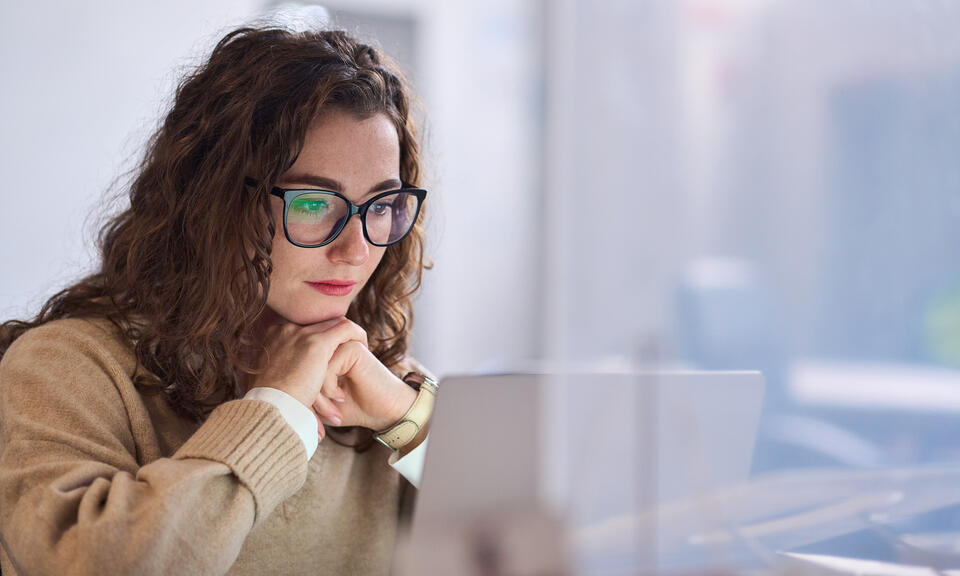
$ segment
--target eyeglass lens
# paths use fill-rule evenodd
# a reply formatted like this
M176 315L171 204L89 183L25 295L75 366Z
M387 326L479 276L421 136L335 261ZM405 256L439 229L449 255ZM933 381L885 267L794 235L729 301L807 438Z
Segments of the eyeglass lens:
M331 194L307 193L295 197L290 203L287 214L287 231L291 239L300 244L319 244L329 241L339 233L349 212L349 205L341 198ZM381 198L369 206L364 216L364 224L367 235L371 242L378 245L387 245L397 241L405 235L412 226L417 212L419 200L417 195L401 191Z

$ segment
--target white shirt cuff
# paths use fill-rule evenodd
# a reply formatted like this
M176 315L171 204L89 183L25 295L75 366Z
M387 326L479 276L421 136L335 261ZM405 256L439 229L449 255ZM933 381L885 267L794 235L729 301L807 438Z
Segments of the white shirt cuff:
M244 398L265 401L277 407L284 418L297 433L303 442L308 460L314 455L319 443L319 439L317 418L312 410L299 401L283 391L275 388L265 387L254 387L245 394Z
M427 445L429 438L429 432L419 445L401 458L399 456L399 451L394 451L389 458L388 463L412 484L419 489L423 466L424 466Z

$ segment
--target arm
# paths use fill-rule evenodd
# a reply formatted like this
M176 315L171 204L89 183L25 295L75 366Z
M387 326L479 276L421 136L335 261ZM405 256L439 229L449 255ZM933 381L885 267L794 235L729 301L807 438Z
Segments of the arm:
M160 458L140 468L131 426L150 426L149 422L131 421L116 383L125 377L116 362L87 335L58 333L41 327L24 335L11 346L0 365L0 530L14 561L28 574L224 574L234 562L247 534L280 502L300 488L307 474L302 441L274 407L258 400L237 400L220 405L188 441L170 458Z
M244 397L261 400L275 405L285 419L299 435L306 449L307 458L310 459L318 446L318 436L315 416L312 411L281 390L267 387L257 387L250 390ZM425 455L430 421L407 445L397 451L392 452L388 460L389 465L407 479L414 487L419 488Z

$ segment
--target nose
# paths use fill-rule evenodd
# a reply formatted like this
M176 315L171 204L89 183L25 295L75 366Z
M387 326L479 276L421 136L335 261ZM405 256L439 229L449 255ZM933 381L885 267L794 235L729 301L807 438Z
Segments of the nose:
M348 223L335 240L328 245L328 258L332 261L356 266L364 264L369 256L369 246L363 234L361 218L355 216L349 219Z

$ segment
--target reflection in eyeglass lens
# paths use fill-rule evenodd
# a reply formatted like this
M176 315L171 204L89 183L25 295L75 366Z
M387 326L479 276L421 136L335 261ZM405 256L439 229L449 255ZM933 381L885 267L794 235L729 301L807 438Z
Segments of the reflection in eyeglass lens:
M321 194L303 194L295 198L290 204L287 215L287 227L289 235L298 243L307 244L314 244L323 242L328 239L336 228L337 224L347 213L347 205L343 200L333 195Z

